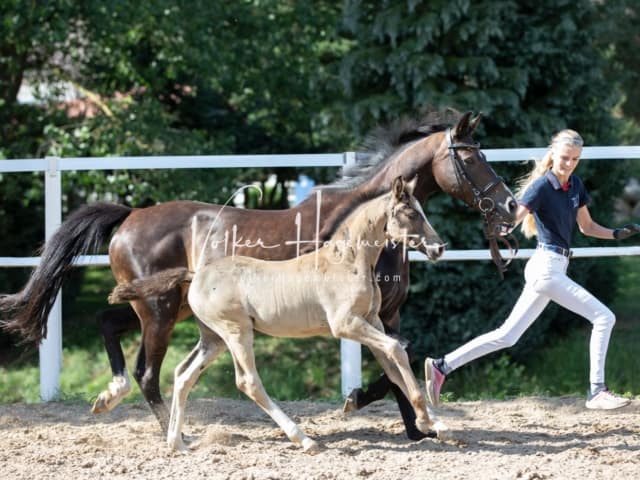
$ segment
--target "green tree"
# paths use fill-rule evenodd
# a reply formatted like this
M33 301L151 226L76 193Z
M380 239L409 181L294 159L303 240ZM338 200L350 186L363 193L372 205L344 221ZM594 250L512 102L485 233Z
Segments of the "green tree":
M341 8L332 2L283 2L271 0L228 2L151 0L147 2L46 0L38 2L5 1L0 14L0 158L29 158L50 155L81 157L120 155L154 155L260 153L289 153L326 151L345 135L331 128L324 87L331 75L332 59L343 49L334 29ZM64 174L65 213L85 202L106 199L138 206L174 199L196 199L214 202L225 201L238 183L266 179L267 173L256 170L224 169L195 172L183 170L80 172ZM0 177L0 224L5 234L0 241L2 255L30 255L43 240L42 175L5 174ZM71 105L57 96L71 85L82 94L84 113L69 115ZM297 173L291 169L278 169L279 195L264 197L271 200L257 207L283 207L284 181ZM35 104L25 105L17 103L18 89L27 82L42 87ZM25 279L14 271L0 269L0 291L14 291ZM19 220L29 217L29 225Z
M568 127L581 131L588 144L615 144L616 124L611 112L619 97L604 77L608 61L602 46L594 41L612 26L612 19L602 16L595 1L545 0L535 2L447 0L394 2L393 1L347 1L344 17L344 33L353 45L341 62L341 78L347 95L343 113L358 134L377 123L429 107L482 111L486 116L478 135L486 147L544 146L555 131ZM416 265L412 270L411 297L404 311L403 332L416 343L418 354L439 354L504 321L521 288L523 262L515 262L504 282L500 282L493 266L487 262L462 263L444 262L437 265ZM478 216L456 201L441 195L428 204L427 213L452 248L486 248ZM604 222L609 216L614 193L620 184L620 167L606 162L583 162L579 170L594 198L592 213ZM573 261L571 275L606 301L614 293L611 283L598 283L598 278L612 279L595 261ZM513 352L521 356L542 341L552 319L559 318L558 309L551 308ZM510 185L531 166L500 169ZM593 244L583 237L575 245Z
M622 133L622 141L629 144L638 144L640 140L640 95L638 87L640 80L640 61L637 52L640 47L640 36L638 32L637 25L640 14L640 4L632 0L608 0L601 3L600 14L605 20L614 19L615 25L602 31L602 35L596 39L601 49L605 52L608 62L605 77L610 88L618 90L621 96L620 101L616 109L616 115L620 116L624 122ZM640 175L640 168L636 165L630 165L636 175Z

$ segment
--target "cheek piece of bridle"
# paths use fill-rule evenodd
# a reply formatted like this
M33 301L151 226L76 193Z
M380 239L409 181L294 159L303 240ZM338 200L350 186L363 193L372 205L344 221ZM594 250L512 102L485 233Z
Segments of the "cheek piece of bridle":
M454 143L450 127L446 132L446 136L449 154L453 164L457 182L462 191L464 191L463 185L466 185L473 195L473 205L477 206L483 218L484 224L483 228L485 237L489 242L491 257L499 272L501 278L504 278L504 273L517 253L519 244L516 238L510 232L512 225L502 221L502 215L496 208L494 200L487 194L499 185L503 183L503 179L495 174L489 183L483 187L478 187L474 181L470 178L464 166L464 162L457 153L457 149L463 148L476 150L484 159L484 155L480 150L480 143ZM505 259L501 256L498 241L509 250L509 258Z

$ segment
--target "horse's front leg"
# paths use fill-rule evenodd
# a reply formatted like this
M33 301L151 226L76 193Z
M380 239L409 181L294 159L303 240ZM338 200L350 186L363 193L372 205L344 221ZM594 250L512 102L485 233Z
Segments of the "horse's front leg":
M345 400L343 411L348 412L358 410L376 401L382 400L391 390L396 397L404 420L407 405L411 411L410 415L413 415L412 408L402 393L393 382L392 383L386 373L383 373L378 379L363 388L356 388L352 390ZM407 351L411 361L411 353L409 341L399 336L395 329L389 326L389 324L383 320L384 328L385 332L392 337L398 339ZM392 324L399 324L399 314L396 310ZM409 421L412 424L415 417ZM418 434L419 439L424 438ZM411 439L413 437L408 432Z
M370 348L374 355L385 371L388 376L401 390L408 399L416 415L415 426L425 434L430 433L431 421L428 415L425 395L420 388L409 364L409 358L400 341L384 334L382 330L382 323L378 317L373 318L370 323L360 316L352 316L351 318L330 322L333 334L338 337L351 339L359 342Z
M106 389L99 394L93 405L92 410L94 414L109 412L119 404L122 399L130 393L131 386L120 341L121 337L126 333L140 329L140 321L131 306L102 311L98 314L97 318L100 331L103 337L113 376L112 380Z

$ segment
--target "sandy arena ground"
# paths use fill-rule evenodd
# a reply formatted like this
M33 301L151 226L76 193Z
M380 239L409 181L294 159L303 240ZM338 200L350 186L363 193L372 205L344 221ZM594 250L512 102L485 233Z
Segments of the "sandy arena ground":
M454 403L445 404L438 412L451 429L448 440L426 439L416 443L407 440L395 404L385 401L359 412L343 415L340 405L332 403L280 402L284 410L301 425L306 432L327 447L321 453L311 456L289 442L271 420L253 402L224 399L190 401L187 406L186 433L191 442L192 451L186 455L169 451L150 412L144 404L121 405L108 415L93 417L87 404L68 403L0 405L0 470L2 479L131 479L275 479L474 479L640 479L640 400L634 400L630 406L616 412L595 412L584 409L582 398L524 398L515 400Z

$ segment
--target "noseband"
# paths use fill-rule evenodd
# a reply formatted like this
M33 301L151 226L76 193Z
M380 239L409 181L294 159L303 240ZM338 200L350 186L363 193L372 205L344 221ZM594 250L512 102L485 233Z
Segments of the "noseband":
M447 148L453 164L458 186L462 189L465 184L473 194L473 204L477 206L483 217L485 238L489 239L491 256L499 271L501 278L519 249L517 239L510 234L506 237L501 229L507 224L501 223L493 224L490 220L491 216L496 215L502 217L496 208L495 202L487 194L505 181L493 171L493 177L490 182L483 187L479 187L468 174L465 168L464 162L457 153L457 149L463 148L475 150L487 161L480 149L480 143L454 143L450 127L446 131ZM510 258L505 260L501 256L498 245L498 240L510 250ZM508 237L514 242L515 246L511 244Z

